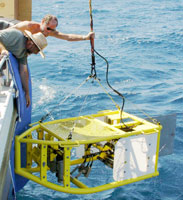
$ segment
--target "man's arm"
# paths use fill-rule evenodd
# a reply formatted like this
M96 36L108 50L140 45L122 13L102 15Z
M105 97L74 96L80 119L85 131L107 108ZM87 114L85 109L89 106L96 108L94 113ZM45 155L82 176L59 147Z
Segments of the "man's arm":
M9 53L8 52L2 43L0 41L0 61L2 59L4 55L8 55Z
M55 30L56 31L51 31L49 34L49 36L57 37L56 38L65 40L70 41L79 41L86 40L90 40L91 36L92 37L94 38L95 34L94 32L90 32L86 35L70 34L65 34Z
M26 64L19 64L19 71L22 83L23 88L25 92L26 104L27 108L31 103L29 92L29 77L28 68Z
M65 34L60 32L56 30L54 31L50 31L47 36L51 36L56 38L65 40L70 41L75 41L90 40L90 37L95 37L95 33L94 32L90 32L86 35L72 34ZM24 22L20 22L13 26L12 27L17 29L23 32L26 30L30 31L33 34L40 32L41 32L40 25L41 24L33 21L22 21Z
M4 55L8 55L8 52L2 43L0 41L0 54Z
M4 45L0 42L0 55L5 48Z
M29 76L28 69L26 64L19 64L19 71L22 83L23 88L25 92L26 104L27 108L29 106L31 102L29 92ZM8 52L2 43L0 42L0 59L1 61L1 56L10 54Z

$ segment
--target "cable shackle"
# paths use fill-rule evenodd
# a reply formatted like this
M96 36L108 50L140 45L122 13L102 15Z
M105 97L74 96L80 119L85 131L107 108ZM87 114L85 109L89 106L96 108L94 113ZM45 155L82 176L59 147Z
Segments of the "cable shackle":
M96 73L95 64L96 64L95 62L94 47L94 38L92 37L90 38L91 52L91 61L92 59L91 68L91 77L95 77L94 78L96 77ZM90 29L92 33L93 31L93 24L92 9L92 0L89 0L89 4L90 18Z

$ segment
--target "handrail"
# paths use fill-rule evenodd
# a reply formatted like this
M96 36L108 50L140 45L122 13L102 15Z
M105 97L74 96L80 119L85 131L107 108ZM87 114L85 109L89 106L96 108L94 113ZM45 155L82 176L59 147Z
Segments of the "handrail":
M11 81L9 68L8 66L9 56L7 55L5 55L1 58L0 63L0 78L4 79L2 80L0 84L3 86L9 86ZM4 65L5 63L5 67L4 69Z
M6 60L8 56L3 56L1 60L0 61L0 71L2 70L1 67L2 68L4 63Z

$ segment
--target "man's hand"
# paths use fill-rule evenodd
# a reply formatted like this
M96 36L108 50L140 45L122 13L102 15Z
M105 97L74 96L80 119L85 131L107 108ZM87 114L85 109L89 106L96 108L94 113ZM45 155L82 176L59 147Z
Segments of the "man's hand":
M1 42L0 45L0 61L2 59L4 55L8 55L9 53L5 48L3 44Z
M9 55L9 53L5 48L3 51L2 49L1 55Z
M19 64L19 70L22 83L22 86L25 92L26 105L27 107L30 106L31 102L29 94L29 77L28 68L26 64Z
M89 32L85 37L84 35L84 40L90 40L90 38L94 38L93 39L95 38L95 33L93 32Z
M31 103L30 96L29 94L25 94L26 102L26 107L29 107Z

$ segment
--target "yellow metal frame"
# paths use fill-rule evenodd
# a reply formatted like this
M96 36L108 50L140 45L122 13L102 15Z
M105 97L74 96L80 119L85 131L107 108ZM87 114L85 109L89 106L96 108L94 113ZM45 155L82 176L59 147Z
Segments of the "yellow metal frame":
M124 124L120 124L119 121L120 111L119 110L115 111L104 111L97 114L66 119L62 119L43 123L39 123L29 129L20 135L15 137L15 171L16 173L29 179L48 188L62 192L76 194L85 194L94 193L110 189L132 183L139 181L159 175L157 168L158 168L158 160L160 137L161 125L157 124L154 124L130 114L123 112L123 119L129 118L131 121L125 123L126 125L134 127L142 126L144 128L135 130L135 128L131 131L126 131L119 129ZM89 187L80 181L79 179L75 178L70 174L71 166L83 163L84 158L74 159L76 160L71 159L71 152L74 147L78 147L81 145L86 145L91 144L97 148L101 150L105 151L104 147L98 146L97 144L104 141L110 142L111 141L116 141L121 138L124 138L137 135L143 135L151 134L153 133L158 133L155 165L155 169L154 173L135 178L130 179L122 181L117 181L111 182L106 184L93 187ZM66 121L73 120L77 120L80 118L84 118L91 119L99 121L100 117L104 117L108 119L107 123L102 121L101 124L105 123L111 129L117 132L117 134L112 136L97 137L92 139L84 140L67 140L59 136L55 133L46 127L47 124L54 124ZM57 150L60 146L63 150L63 163L64 167L63 174L63 184L56 184L48 181L47 176L47 172L50 170L47 164L48 149L50 146ZM27 143L27 166L22 168L21 164L21 143ZM37 131L38 137L33 139L32 133ZM36 157L37 166L33 168L32 164L36 161L32 157ZM34 146L37 146L38 152L34 151ZM97 155L92 159L97 161ZM54 158L54 155L50 155L50 159ZM39 172L35 176L33 172ZM105 157L105 152L101 155ZM72 187L73 183L76 187ZM118 123L114 124L115 120ZM88 160L86 158L86 163Z

